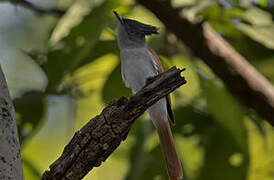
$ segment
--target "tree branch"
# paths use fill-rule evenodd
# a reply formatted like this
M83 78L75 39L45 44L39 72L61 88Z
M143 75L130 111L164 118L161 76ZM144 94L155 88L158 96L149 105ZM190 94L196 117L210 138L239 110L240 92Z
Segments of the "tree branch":
M17 130L17 125L15 120L14 109L11 98L10 98L8 89L6 81L0 64L0 179L7 179L22 180L24 179L22 165L21 161L20 146Z
M149 107L162 98L166 96L177 88L186 83L185 79L179 75L185 69L181 70L174 67L169 70L149 80L148 84L136 94L129 99L122 97L120 99L112 101L102 112L102 113L89 121L80 131L76 132L73 138L65 148L61 157L52 164L49 171L46 171L43 175L43 180L57 180L61 179L72 180L82 179L92 168L100 166L108 157L120 144L122 140L125 140L129 131L131 126L137 118L143 114Z
M172 7L169 0L135 0L153 12L165 25L173 33L194 52L194 54L201 58L223 81L230 91L240 99L246 106L255 110L260 116L266 120L274 127L274 89L271 83L261 74L243 57L230 45L211 28L209 24L205 22L203 23L191 22L182 12Z
M5 2L3 1L9 2L15 5L19 5L26 8L31 10L39 14L53 14L57 16L62 16L65 12L65 11L60 9L54 8L46 8L40 7L26 0L0 0L0 2Z

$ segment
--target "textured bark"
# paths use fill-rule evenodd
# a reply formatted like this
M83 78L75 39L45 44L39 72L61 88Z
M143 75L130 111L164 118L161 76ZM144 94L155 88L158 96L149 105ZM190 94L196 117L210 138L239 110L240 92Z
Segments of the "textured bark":
M172 32L185 44L191 49L194 54L202 59L223 81L230 91L240 99L246 106L255 110L260 116L266 120L274 127L274 88L270 82L261 74L243 57L239 53L211 28L209 24L205 22L193 22L186 18L183 12L172 7L169 0L135 0L153 12L165 25L168 30Z
M122 97L120 99L112 101L102 112L102 113L89 121L80 131L76 132L73 138L65 148L61 157L50 166L50 170L45 172L42 179L45 180L75 180L83 178L92 168L100 166L116 148L120 145L121 141L126 139L131 126L138 117L144 113L146 109L162 98L166 96L177 88L186 83L185 78L180 76L181 70L177 69L174 67L169 70L149 80L149 83L140 91L129 99Z
M20 145L18 137L17 126L14 116L14 109L9 93L6 81L0 65L0 179L7 180L24 180L21 160L20 149Z

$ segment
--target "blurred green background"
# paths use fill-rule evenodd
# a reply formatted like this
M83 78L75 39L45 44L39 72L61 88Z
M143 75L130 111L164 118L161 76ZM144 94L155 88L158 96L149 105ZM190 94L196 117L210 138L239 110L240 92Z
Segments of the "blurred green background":
M159 54L165 69L175 65L187 69L183 74L188 82L172 94L173 107L177 126L172 126L178 151L184 168L186 180L274 180L274 129L252 110L245 107L227 90L222 81L211 72L210 68L199 59L191 55L191 51L166 29L160 21L148 10L130 0L37 0L32 2L41 7L56 7L67 10L63 16L39 14L15 4L0 1L0 62L6 76L15 106L22 152L25 179L36 180L60 154L72 135L90 119L99 113L112 99L130 95L130 91L124 87L121 79L119 53L116 41L116 33L117 21L111 10L116 10L124 16L160 27L160 34L148 38L149 43ZM179 8L184 7L189 18L199 18L206 21L240 53L250 61L269 81L274 82L274 6L273 0L172 0L173 6ZM158 180L167 179L164 162L162 157L156 132L146 113L134 124L126 141L98 168L93 169L84 179L100 180L104 179L123 180Z

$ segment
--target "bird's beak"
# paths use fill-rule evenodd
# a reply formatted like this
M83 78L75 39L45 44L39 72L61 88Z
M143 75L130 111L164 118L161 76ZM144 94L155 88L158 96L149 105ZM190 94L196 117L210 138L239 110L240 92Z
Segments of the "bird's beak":
M116 15L116 16L118 20L119 20L122 25L123 23L123 19L121 15L115 11L112 12Z

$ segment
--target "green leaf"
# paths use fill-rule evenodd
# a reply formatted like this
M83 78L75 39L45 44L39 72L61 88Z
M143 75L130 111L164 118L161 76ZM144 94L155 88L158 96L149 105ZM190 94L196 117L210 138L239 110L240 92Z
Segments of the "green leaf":
M265 61L261 61L263 60L266 60L270 58L273 58L274 51L273 50L268 48L257 41L255 41L251 38L240 31L239 31L236 26L234 29L233 27L233 33L229 34L227 38L228 42L233 45L234 48L242 55L247 59L253 63L260 64ZM224 28L226 27L224 26L223 26Z
M205 156L204 165L200 173L200 179L207 180L217 180L221 179L228 180L234 179L237 180L246 179L249 163L249 154L248 149L247 134L243 119L244 115L241 107L220 82L215 80L204 80L203 82L204 92L206 96L208 108L214 118L216 125L212 127L205 142Z
M253 64L259 72L260 72L269 80L273 83L274 83L274 73L273 69L274 65L274 50L272 50L272 54L273 56L266 59L263 59L263 62L261 59L258 61L257 61L254 63Z
M210 6L201 12L200 15L206 20L214 21L215 22L224 23L227 25L231 23L231 19L236 18L242 18L244 14L244 9L238 6L232 6L232 7L227 9L225 8L224 8L218 4L215 4Z
M212 126L214 122L211 115L206 112L200 110L190 105L186 106L179 107L174 110L175 120L176 125L172 127L173 131L173 132L177 133L182 134L185 136L189 136L195 134L201 135L205 133Z
M177 67L182 68L186 68L186 71L183 72L183 74L187 82L191 82L192 83L187 83L183 86L175 91L173 94L175 96L173 96L176 101L173 103L175 104L190 103L195 97L199 96L200 92L200 86L199 77L195 69L195 65L193 64L193 60L192 60L187 56L180 55L176 55L169 61L171 64L176 66Z
M69 74L70 72L85 60L91 56L93 48L96 44L99 39L100 35L103 30L110 22L115 20L112 10L118 7L120 1L113 1L107 0L100 5L100 6L95 8L86 16L84 18L79 25L73 28L68 36L63 39L62 42L63 47L61 49L51 50L48 54L48 61L43 67L49 79L49 83L47 89L50 92L55 92L65 75Z
M157 145L148 155L146 158L146 162L144 165L144 170L139 179L147 180L151 180L157 177L157 179L161 180L168 179L164 158L162 154L160 145Z
M254 25L263 26L265 26L273 24L272 17L272 16L269 12L262 10L264 9L258 8L253 6L253 7L247 9L243 16L243 20L244 19L248 22Z
M41 178L41 174L38 170L30 161L25 158L24 157L22 161L24 174L25 179L38 180L42 179Z
M241 180L246 179L249 163L249 158L247 154L243 152L235 139L228 130L220 126L213 126L209 132L204 142L204 162L199 174L198 180L221 180L219 179L226 180Z
M134 130L134 134L136 139L136 141L132 148L131 146L130 159L130 168L125 179L128 180L139 180L141 175L142 174L143 174L146 168L147 158L149 156L149 152L146 151L145 146L146 143L150 133L152 130L152 123L149 121L147 121L140 119L134 124L134 126L130 133L132 135Z
M247 151L247 140L246 129L243 121L244 113L243 109L229 92L225 88L219 81L210 80L206 80L205 83L205 91L207 102L208 107L214 118L218 123L229 131L235 138L238 142L238 143L242 148L243 151Z
M85 65L102 56L110 53L117 54L119 54L118 46L117 45L117 41L115 40L104 40L106 41L100 40L102 41L98 41L94 47L92 48L91 52L92 52L89 57L80 62L77 68L81 66Z
M128 171L127 180L144 179L155 179L156 177L163 180L168 178L165 165L164 158L162 154L160 146L158 145L149 152L144 149L144 145L147 141L148 137L147 130L150 125L151 127L151 122L143 122L143 125L139 124L136 135L136 144L132 147L131 156L131 167L129 173ZM192 106L184 106L182 107L176 108L174 112L176 120L176 125L172 127L172 131L175 133L186 135L187 137L193 135L194 133L203 136L207 133L212 126L213 121L209 114L197 109ZM191 125L194 127L192 132L189 133L187 128ZM177 146L178 154L180 151Z
M14 104L16 113L16 119L18 120L19 136L21 144L23 143L26 138L31 136L36 129L38 125L41 121L45 110L44 99L45 97L43 92L37 91L30 91L25 93L20 97L19 97L13 100Z
M260 64L262 61L260 60L267 59L273 57L274 51L273 50L268 48L264 45L257 41L256 41L252 38L251 38L244 33L240 31L237 27L238 24L232 24L228 25L228 24L215 23L211 23L216 31L221 32L224 37L239 53L245 57L250 61L255 62L255 61L259 63L256 64Z
M262 136L265 138L267 133L267 132L264 125L264 120L259 117L256 113L251 110L248 115L249 119L253 122L256 127L258 131L261 135ZM267 139L263 139L265 140Z
M120 96L124 96L127 97L131 95L131 93L130 89L126 88L125 85L122 80L121 73L121 64L118 64L117 66L112 72L109 76L107 80L106 80L103 88L102 95L103 100L105 103L109 103L112 99L122 97Z
M208 21L216 31L222 35L237 51L251 61L256 61L267 58L273 55L273 51L272 47L273 42L271 34L273 34L272 22L270 13L269 13L258 8L254 8L253 6L249 8L237 6L233 6L232 8L228 9L221 8L220 6L215 5L208 8L201 13L202 17Z
M273 37L274 31L274 24L273 24L266 26L254 26L242 23L240 23L236 25L237 29L244 33L245 34L252 39L260 43L266 47L270 49L274 49L274 35Z
M268 0L257 0L257 2L258 2L260 6L265 7L268 5Z
M191 6L195 4L196 3L198 3L194 0L183 0L185 1L178 0L175 0L171 1L173 7L179 8L177 7Z

